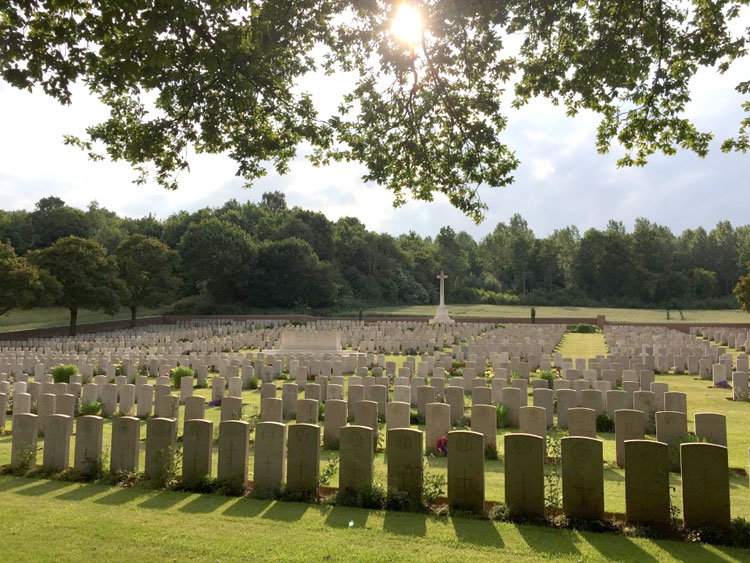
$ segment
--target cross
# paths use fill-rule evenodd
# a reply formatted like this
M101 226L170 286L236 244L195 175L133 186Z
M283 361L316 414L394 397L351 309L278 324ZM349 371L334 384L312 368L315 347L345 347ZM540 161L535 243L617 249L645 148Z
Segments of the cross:
M261 465L264 465L266 469L266 471L265 469L266 474L270 474L270 466L272 463L271 459L270 461L270 456L266 456L266 462Z
M586 499L588 491L593 491L594 487L590 485L586 486L580 484L573 487L576 491L578 491L581 503L583 503Z
M401 482L402 490L406 491L407 484L411 479L413 471L411 466L403 466L399 473L401 477Z
M464 496L467 496L467 485L473 483L473 479L468 478L466 475L466 468L463 471L463 477L457 477L455 482L461 486L462 490Z
M448 276L444 274L444 273L441 269L441 273L437 277L440 281L440 306L442 307L445 305L444 300L444 281Z

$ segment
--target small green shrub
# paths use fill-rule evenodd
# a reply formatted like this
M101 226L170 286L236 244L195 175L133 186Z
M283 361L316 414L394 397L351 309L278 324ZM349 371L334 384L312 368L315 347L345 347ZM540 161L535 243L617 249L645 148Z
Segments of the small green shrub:
M74 365L68 364L58 365L52 369L52 373L53 379L55 383L70 383L70 378L71 376L79 373L78 367Z
M102 407L102 403L99 401L86 401L81 404L80 411L80 415L96 415L100 414Z
M589 324L581 323L579 324L567 325L567 332L572 333L593 333L598 332L599 329L595 326Z
M332 454L328 462L318 478L318 486L323 487L328 486L331 480L336 473L338 469L339 463L339 458L336 454Z
M615 425L614 420L610 417L608 413L603 412L597 416L596 421L596 429L597 433L615 433Z
M194 377L195 375L193 370L184 366L180 366L171 370L170 374L174 388L180 389L180 383L183 377Z
M486 460L498 460L498 453L497 448L489 444L485 444L484 456Z
M669 444L669 453L670 471L675 472L680 472L680 465L681 455L680 451L682 443L691 443L708 442L708 439L697 437L694 433L689 433L681 436Z
M373 483L364 486L356 490L348 489L339 490L334 499L334 504L342 506L357 507L367 509L382 510L386 504L386 494L385 489L381 483Z
M259 380L257 377L253 376L249 378L248 385L248 389L250 390L254 390L258 389L259 385Z
M423 472L423 486L422 495L423 503L428 506L434 504L437 500L439 498L445 495L447 482L445 474L435 473L425 470Z
M552 371L546 370L542 370L539 375L539 379L547 380L548 384L548 388L552 390L554 382L556 378L555 374Z
M411 410L410 411L410 424L415 425L423 425L425 424L425 420L423 416L419 415L417 411L413 409Z
M507 406L501 404L496 407L497 428L505 428L509 427L510 423L510 412Z

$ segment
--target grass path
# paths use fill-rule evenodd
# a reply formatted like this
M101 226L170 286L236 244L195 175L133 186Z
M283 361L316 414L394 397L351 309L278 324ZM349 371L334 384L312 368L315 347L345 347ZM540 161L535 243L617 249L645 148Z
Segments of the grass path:
M746 561L750 556L747 550L562 530L473 519L426 516L421 514L368 511L360 509L241 499L185 493L148 491L140 488L114 489L99 485L86 485L0 476L0 527L3 531L3 560L72 561L103 559L110 561L251 561L497 561L511 559L518 562L543 560L574 561Z
M62 307L45 307L27 310L13 309L6 315L0 317L0 332L52 327L69 325L69 310ZM131 314L129 309L123 308L113 316L107 315L99 311L79 310L77 322L79 324L106 321L130 319ZM161 314L159 309L144 309L138 311L138 317L144 317Z

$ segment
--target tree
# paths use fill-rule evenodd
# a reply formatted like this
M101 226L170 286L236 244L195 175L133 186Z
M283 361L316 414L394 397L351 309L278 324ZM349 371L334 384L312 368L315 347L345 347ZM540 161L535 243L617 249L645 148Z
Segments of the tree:
M739 280L734 289L735 296L741 308L746 312L750 313L750 274L740 276ZM750 261L747 265L748 270L750 270Z
M255 261L256 248L248 235L235 225L217 218L211 217L192 224L188 227L179 244L178 249L188 279L197 290L204 286L216 303L226 303L246 299L249 291L249 280Z
M131 309L131 328L136 327L137 307L157 307L173 299L180 285L180 281L175 272L179 258L178 254L160 241L137 233L124 240L117 248L115 252L121 278L126 286L126 291L121 302Z
M88 127L85 137L65 139L100 159L99 142L110 159L130 162L144 182L151 166L157 182L169 188L177 188L177 174L188 166L187 148L210 153L229 153L237 163L238 173L249 181L265 175L268 160L283 174L301 144L310 144L316 165L335 159L361 161L366 167L365 179L388 186L398 205L410 197L431 201L436 193L444 193L452 204L479 221L485 207L478 196L478 184L497 187L510 184L519 161L501 137L508 124L505 91L515 92L511 105L516 108L541 95L564 107L570 116L587 109L601 115L596 148L605 153L614 142L626 149L620 165L643 165L654 152L673 154L678 147L706 155L713 134L697 128L686 111L692 79L703 68L725 71L747 54L745 32L734 24L746 0L665 2L567 2L415 0L425 28L420 41L406 45L392 34L390 24L398 4L389 0L289 0L137 3L114 0L14 0L0 6L0 76L14 87L31 90L36 86L62 103L70 103L72 82L84 83L111 110L108 120ZM300 79L313 71L349 71L358 78L336 114L320 120L310 96L300 86ZM724 140L722 150L748 151L749 117L741 122L737 137ZM524 37L519 49L505 49L506 36ZM736 85L741 95L750 93L750 81ZM144 100L145 92L154 93L156 111Z
M60 238L68 236L74 236L86 239L90 233L90 225L86 214L81 210L65 205L64 201L56 197L47 197L39 200L34 211L28 216L33 230L34 238L33 249L45 248L51 245Z
M58 289L57 285L24 258L17 256L12 246L7 243L0 242L0 280L2 280L2 291L0 291L0 316L4 315L14 308L21 308L41 304L51 298Z
M58 240L48 248L30 252L28 258L30 262L45 270L58 281L61 289L55 300L55 304L68 308L70 312L70 336L76 335L78 310L82 308L93 310L102 310L111 316L119 310L121 296L126 289L118 276L117 265L113 257L107 255L106 249L96 242L73 236L69 236Z

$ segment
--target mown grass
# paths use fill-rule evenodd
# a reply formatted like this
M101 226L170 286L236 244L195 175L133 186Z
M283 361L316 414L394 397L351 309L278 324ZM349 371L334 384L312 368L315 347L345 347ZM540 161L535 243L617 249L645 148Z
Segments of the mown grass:
M3 560L68 561L103 559L110 561L254 561L452 561L497 560L531 561L546 560L571 561L742 561L750 558L750 551L716 546L660 541L471 519L430 516L422 514L369 511L361 509L242 499L166 491L149 491L138 487L126 489L0 476L0 527L3 531Z
M45 307L25 310L17 309L12 310L7 314L0 317L0 332L52 327L69 325L69 310L62 307ZM115 320L129 319L131 314L129 309L123 308L113 316L108 315L99 311L91 311L84 309L79 310L77 320L78 324ZM145 317L161 314L161 309L144 309L138 311L138 317Z
M740 310L683 310L683 319L677 311L671 310L669 320L664 309L630 309L598 307L557 307L535 306L536 318L594 318L598 315L604 315L608 321L635 322L661 322L719 323L750 323L750 315ZM447 305L449 313L452 317L495 317L530 318L531 306L493 305ZM376 307L363 310L363 315L375 315L434 316L436 307L432 304L423 306Z

